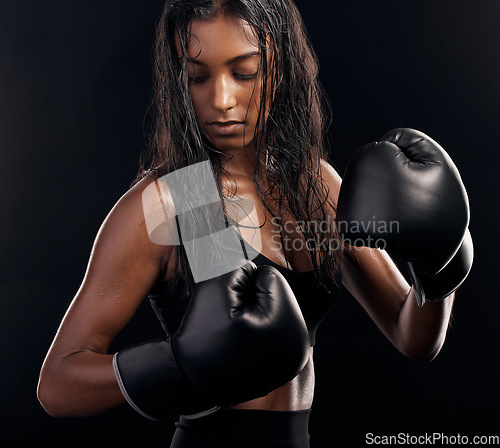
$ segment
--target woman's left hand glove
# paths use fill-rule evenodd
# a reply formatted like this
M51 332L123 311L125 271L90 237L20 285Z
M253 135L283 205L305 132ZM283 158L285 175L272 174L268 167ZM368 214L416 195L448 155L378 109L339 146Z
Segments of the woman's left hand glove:
M387 133L377 142L368 144L358 149L348 164L340 191L337 210L337 226L345 243L355 246L365 246L382 248L391 251L408 262L413 285L419 305L423 306L424 300L438 301L442 300L457 289L467 276L471 268L473 260L472 240L468 230L469 218L469 204L466 191L457 168L450 157L440 145L425 134L412 129L400 128Z

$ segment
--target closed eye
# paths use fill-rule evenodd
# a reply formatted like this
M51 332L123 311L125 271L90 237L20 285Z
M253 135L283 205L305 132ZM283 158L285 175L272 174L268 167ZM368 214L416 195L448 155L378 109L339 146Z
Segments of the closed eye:
M254 79L257 77L258 73L257 71L256 73L248 75L239 74L235 73L234 76L238 79L245 80L249 80Z
M234 77L240 80L251 80L256 78L259 72L255 72L257 73L247 75L243 74L234 73ZM208 79L210 77L208 76L202 76L198 77L188 77L189 82L196 83L200 83Z
M208 76L203 76L201 77L188 77L188 81L194 83L200 83L208 79Z

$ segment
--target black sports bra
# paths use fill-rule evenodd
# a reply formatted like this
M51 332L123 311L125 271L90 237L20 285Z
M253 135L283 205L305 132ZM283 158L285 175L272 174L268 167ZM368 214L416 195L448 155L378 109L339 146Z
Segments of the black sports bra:
M323 286L315 281L314 271L298 271L289 269L276 263L259 253L252 261L258 266L269 265L279 270L288 282L296 297L303 314L309 333L311 346L315 345L316 330L332 306L337 295L341 281L340 273L336 275L335 281L331 280L327 285ZM162 316L162 326L168 334L173 335L179 327L188 305L189 301L186 297L186 286L184 280L180 279L174 287L168 283L162 283L156 286L148 295L151 305L157 314Z

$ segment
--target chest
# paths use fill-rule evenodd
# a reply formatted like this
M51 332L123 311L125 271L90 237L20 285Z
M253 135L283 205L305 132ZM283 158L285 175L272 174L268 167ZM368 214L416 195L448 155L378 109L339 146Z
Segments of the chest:
M255 185L250 182L239 184L236 194L227 195L225 201L226 212L241 237L251 246L265 257L282 266L299 271L311 271L313 267L305 240L295 219L287 212L279 209L277 201L273 199L272 194L265 196L266 204L262 200Z

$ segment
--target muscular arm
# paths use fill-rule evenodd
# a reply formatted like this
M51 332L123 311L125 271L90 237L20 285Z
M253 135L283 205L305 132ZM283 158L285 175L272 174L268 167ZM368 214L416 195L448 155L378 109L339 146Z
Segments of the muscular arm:
M454 299L454 293L439 303L426 302L425 307L418 307L414 292L387 253L377 249L352 247L349 255L344 261L342 268L344 285L352 294L368 313L380 329L399 351L410 358L421 361L430 361L437 355L444 342Z
M418 308L414 292L393 261L385 251L363 247L348 247L348 253L342 263L343 282L346 287L366 311L384 334L400 352L412 359L424 361L430 361L437 355L444 342L454 299L454 293L439 303L427 302L424 307ZM329 187L330 194L336 204L341 182L341 178L331 166L324 161L322 168L323 177Z
M103 223L96 238L83 282L66 313L42 367L38 389L38 397L47 412L54 416L81 416L93 414L111 408L125 401L118 386L112 367L112 355L106 353L111 342L131 318L168 262L172 247L153 244L148 238L141 201L143 188L152 180L144 179L120 198Z

